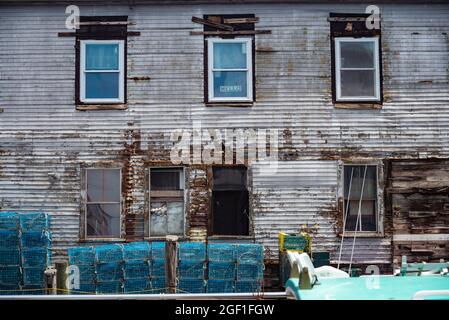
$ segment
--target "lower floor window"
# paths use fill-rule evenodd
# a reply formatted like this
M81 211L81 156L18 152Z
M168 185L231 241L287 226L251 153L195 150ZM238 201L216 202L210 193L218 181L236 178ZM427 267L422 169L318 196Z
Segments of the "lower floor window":
M121 234L121 169L102 169L91 168L85 170L86 180L86 197L85 210L86 214L85 223L85 236L88 238L120 238Z
M247 189L246 175L247 171L245 167L230 168L224 167L213 168L213 183L212 200L213 204L212 231L213 235L242 235L244 236L249 234L249 193Z
M378 210L377 193L377 165L344 165L344 225L346 231L377 231Z
M150 168L150 236L180 235L184 235L184 173L183 168Z

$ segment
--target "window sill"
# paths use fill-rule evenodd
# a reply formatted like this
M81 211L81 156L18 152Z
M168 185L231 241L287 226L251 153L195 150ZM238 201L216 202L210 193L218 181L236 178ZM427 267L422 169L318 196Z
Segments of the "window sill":
M108 243L113 242L126 242L126 239L120 238L88 238L86 239L80 239L79 242L82 243L89 243L104 242Z
M254 237L252 236L248 236L230 235L214 235L212 236L208 236L208 240L241 240L254 241Z
M382 104L378 103L352 103L338 102L334 102L334 107L338 109L349 109L368 110L375 110L382 109Z
M207 104L206 102L206 107L251 107L255 104L252 102L208 102Z
M76 110L82 111L99 110L125 110L129 107L128 106L127 104L83 104L79 105L76 105Z
M147 241L164 241L166 240L166 236L157 236L151 237L151 236L149 237L144 237L143 239ZM187 237L183 235L174 235L172 236L177 236L179 241L183 241L188 240L188 237Z
M375 232L359 231L361 232L346 231L344 237L347 238L353 238L354 236L357 238L382 238L385 236L381 233L379 232ZM343 235L341 232L339 235L340 238L344 236Z

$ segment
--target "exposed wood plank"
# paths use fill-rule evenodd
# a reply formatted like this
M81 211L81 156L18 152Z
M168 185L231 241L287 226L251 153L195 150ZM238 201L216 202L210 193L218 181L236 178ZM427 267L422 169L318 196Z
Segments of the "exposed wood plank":
M243 30L239 31L190 31L190 35L216 35L220 36L221 35L246 35L267 34L271 34L271 30Z
M77 33L73 32L59 32L58 35L58 37L76 37L77 35ZM125 34L128 36L140 36L141 34L140 32L136 31L129 31Z
M219 29L228 31L232 31L235 29L231 26L227 25L210 21L208 20L196 17L192 17L192 22L201 24L205 25Z
M242 24L253 23L257 23L259 22L259 18L257 17L253 17L255 18L230 18L226 19L225 17L224 22L226 24Z
M128 108L128 105L126 104L118 104L114 105L78 105L76 106L76 110L84 111L97 110L124 110Z

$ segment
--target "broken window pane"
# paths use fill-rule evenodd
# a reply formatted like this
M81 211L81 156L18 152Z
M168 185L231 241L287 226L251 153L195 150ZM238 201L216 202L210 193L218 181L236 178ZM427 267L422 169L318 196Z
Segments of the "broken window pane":
M120 203L116 204L88 204L86 210L87 208L87 236L94 237L109 237L120 238Z
M168 234L173 235L182 235L184 231L184 203L182 202L168 202L167 205L168 212L167 221Z
M163 201L157 202L155 201L151 203L150 222L150 232L151 236L179 235L182 235L184 231L184 206L183 202L179 201L171 202L173 201Z
M168 228L167 227L167 204L164 202L151 202L150 219L150 232L151 236L160 236L167 235Z
M348 231L377 231L377 167L373 165L348 165L344 167L344 205L345 215L347 215L345 229ZM360 212L359 220L357 223L357 218Z
M150 172L151 176L150 178L151 184L151 190L157 191L158 190L183 190L181 183L181 177L182 169L166 169L152 168Z
M120 202L120 169L86 169L87 177L87 201L91 203L92 202Z

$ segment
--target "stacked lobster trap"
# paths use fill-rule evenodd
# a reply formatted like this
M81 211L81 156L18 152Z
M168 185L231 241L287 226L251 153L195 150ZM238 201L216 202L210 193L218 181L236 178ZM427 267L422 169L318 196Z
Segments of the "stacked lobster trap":
M0 212L0 294L4 295L31 294L42 294L46 288L45 271L51 264L51 243L50 218L48 214L42 213L33 213Z

